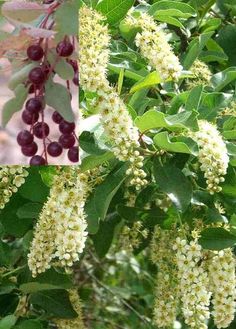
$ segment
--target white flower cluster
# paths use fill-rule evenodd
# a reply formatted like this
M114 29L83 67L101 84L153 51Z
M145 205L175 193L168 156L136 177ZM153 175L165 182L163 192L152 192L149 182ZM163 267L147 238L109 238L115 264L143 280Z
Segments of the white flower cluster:
M28 256L28 265L32 273L33 277L51 267L51 262L56 259L58 265L69 268L73 265L73 263L79 260L79 256L83 251L87 235L87 224L85 218L84 206L87 195L90 190L90 186L88 182L88 174L80 173L76 167L69 167L55 176L54 182L50 192L50 195L40 215L39 220L36 225L34 236Z
M109 46L110 38L107 25L103 24L104 17L94 10L85 6L82 6L79 11L79 26L80 24L79 33L79 47L80 69L80 83L83 89L90 91L96 92L100 89L102 90L108 88L108 82L106 78L106 74L109 57Z
M138 190L146 183L146 173L141 169L143 165L143 158L136 149L139 147L139 137L137 128L133 124L132 120L124 103L117 93L114 88L110 86L106 77L106 73L109 56L109 44L110 38L107 26L101 23L104 19L101 15L94 10L83 5L80 11L80 28L79 32L80 44L80 81L82 88L89 91L96 92L98 96L97 105L101 115L101 122L105 132L112 142L114 146L113 152L120 161L130 161L130 168L126 174L134 177L130 180L131 185L135 185Z
M212 74L207 64L197 59L194 62L190 69L191 73L192 71L193 76L190 81L190 79L189 78L187 85L190 88L192 88L196 86L201 84L204 85L209 85L212 77Z
M204 177L206 178L207 188L210 194L213 194L222 190L219 184L224 181L224 176L227 171L229 160L227 153L227 149L223 139L215 125L204 120L199 120L199 131L195 132L189 132L189 137L193 138L197 143L200 149L199 152L199 160L201 164L200 168L204 173Z
M178 57L174 53L171 46L168 42L168 38L166 33L164 32L163 25L157 25L152 17L146 13L141 13L139 18L135 18L130 15L129 14L126 20L128 24L136 26L140 26L142 28L142 32L137 34L135 40L137 47L139 47L142 55L147 59L151 67L153 67L160 75L162 80L165 81L169 79L178 80L181 74L183 68L181 67Z
M178 295L178 285L177 274L174 261L174 256L173 251L170 247L173 243L175 236L175 230L164 230L157 226L156 227L153 236L151 248L151 258L154 264L158 265L158 271L157 275L155 296L154 309L154 321L158 328L172 327L177 316L177 310L179 302L177 297Z
M76 318L70 319L56 319L52 320L56 323L58 329L85 329L85 326L83 321L82 308L80 298L79 298L77 290L73 289L69 290L69 295L70 301L72 305L78 316Z
M227 328L230 324L233 321L236 307L236 283L235 268L236 264L234 256L231 249L227 249L219 251L211 252L210 256L209 267L210 288L213 294L212 302L213 304L213 310L212 314L214 319L215 324L217 328Z
M154 322L158 328L165 328L172 327L176 318L177 309L178 301L176 298L176 292L175 288L172 283L175 278L170 274L170 270L171 269L167 268L168 274L160 270L157 275L156 288L154 307Z
M129 183L139 189L147 183L146 179L145 181L146 173L142 170L143 164L143 156L141 156L138 150L136 150L139 146L138 137L139 139L138 130L134 125L125 105L116 92L114 92L111 87L110 92L104 93L99 98L99 102L98 106L100 110L101 116L101 121L103 125L105 132L114 143L115 145L113 151L117 158L121 161L129 161L130 163L129 169L127 171L127 175L132 175L133 177Z
M191 238L196 235L187 225L179 229L173 228L165 230L156 225L151 246L151 258L153 262L158 268L154 308L154 319L157 327L172 327L175 320L180 312L182 314L186 324L191 328L198 329L206 329L211 314L217 328L227 328L234 318L236 307L236 276L235 272L236 260L234 254L230 248L218 251L203 250L198 242L199 234L195 238ZM203 228L199 222L198 229ZM213 310L209 307L212 301Z
M18 189L25 181L25 177L29 176L28 175L28 171L25 168L27 167L19 166L3 166L1 167L0 168L0 209L4 208L6 203L8 203L13 193L16 193Z
M205 269L205 263L202 259L202 251L200 246L197 241L191 241L189 244L185 239L177 238L173 248L176 252L176 264L178 269L179 289L179 294L182 304L182 311L186 324L190 326L190 328L207 329L206 321L210 318L209 304L210 305L211 292L208 291L209 283L208 273Z

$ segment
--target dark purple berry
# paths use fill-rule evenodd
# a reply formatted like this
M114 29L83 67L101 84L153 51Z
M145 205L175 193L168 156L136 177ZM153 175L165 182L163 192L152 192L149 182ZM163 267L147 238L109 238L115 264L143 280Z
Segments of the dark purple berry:
M59 124L63 119L63 117L56 111L55 111L52 116L52 119L55 123Z
M23 122L29 125L36 123L38 121L39 115L38 113L33 113L27 110L24 110L22 113L22 118Z
M71 123L64 120L62 121L61 121L59 125L59 129L62 134L69 134L73 132L75 128L75 123Z
M45 165L46 164L46 160L41 156L37 155L34 155L31 159L30 161L30 165L39 165L37 166L41 165Z
M79 160L79 151L78 146L75 146L71 148L68 151L68 159L72 162L78 162Z
M48 154L53 157L57 157L61 155L63 150L61 145L57 142L52 142L48 145L47 150Z
M27 52L28 58L34 61L38 61L43 58L44 54L43 48L39 45L32 45L28 47Z
M25 146L31 144L33 141L33 136L29 131L25 130L24 130L20 132L19 132L17 136L17 141L20 146Z
M41 100L38 98L33 98L29 99L26 103L25 107L27 108L25 109L33 113L37 113L41 111L43 109L43 105Z
M58 54L59 55L63 57L68 57L73 53L74 49L74 48L73 44L69 41L62 41L57 44L56 50Z
M37 138L42 139L48 136L49 135L49 131L50 131L49 127L47 123L39 122L35 124L33 128L33 133Z
M28 76L30 81L34 84L39 85L43 83L45 81L46 77L46 76L44 72L41 67L38 67L34 68L30 71L29 76Z
M34 142L30 144L22 147L21 149L22 153L26 156L33 156L37 153L38 149L38 147L36 143Z
M66 134L64 135L65 134L61 135L59 139L59 143L61 144L63 148L68 149L74 146L75 142L75 137L71 134Z

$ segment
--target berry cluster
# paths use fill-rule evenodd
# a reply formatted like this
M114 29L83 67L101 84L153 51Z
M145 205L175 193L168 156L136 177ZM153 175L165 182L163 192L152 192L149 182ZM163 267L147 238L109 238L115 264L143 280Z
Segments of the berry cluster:
M31 157L30 161L30 165L43 165L48 164L48 155L52 157L57 157L61 155L64 149L68 150L67 153L68 159L72 162L78 162L78 151L77 140L75 132L75 122L67 122L56 110L52 116L52 121L57 124L58 124L61 135L57 141L52 141L49 139L50 129L49 125L45 121L45 103L44 96L45 88L44 86L49 77L55 73L53 65L50 65L47 59L46 48L44 50L40 43L29 46L27 50L28 60L40 62L38 66L33 68L29 73L27 83L29 86L29 93L33 93L35 96L27 100L26 104L21 116L22 120L29 128L19 132L17 136L17 141L21 148L22 153L26 156ZM55 62L61 57L66 58L73 68L75 73L73 81L78 86L78 67L77 62L69 58L74 53L74 45L66 36L63 41L59 42L56 47L57 56ZM39 148L35 138L43 141L43 151L41 155L37 154Z

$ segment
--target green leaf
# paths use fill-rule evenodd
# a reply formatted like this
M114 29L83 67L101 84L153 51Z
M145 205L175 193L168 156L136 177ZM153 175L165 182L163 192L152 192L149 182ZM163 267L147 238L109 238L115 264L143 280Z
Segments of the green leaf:
M192 196L192 187L190 182L187 177L183 174L181 170L171 165L167 164L165 166L161 166L155 158L154 165L154 176L157 183L161 190L167 194L173 203L179 211L184 212L190 204Z
M45 98L46 104L50 106L60 113L63 118L67 121L70 122L74 122L74 116L73 111L71 105L71 99L70 94L67 88L62 85L61 84L52 82L53 81L48 81L45 86Z
M41 178L43 182L46 186L51 187L54 180L54 178L57 173L57 168L54 166L42 166L41 168L40 166L39 172L41 176Z
M42 323L37 320L24 320L18 324L13 328L15 329L43 329L43 327Z
M194 87L190 92L187 99L185 109L187 111L195 110L197 111L199 107L201 100L202 96L203 86L201 85Z
M188 18L192 16L196 16L196 12L195 9L188 4L182 2L176 1L169 1L163 0L165 1L159 1L154 4L149 8L148 13L155 16L156 13L163 11L169 11L169 16L175 16L179 17Z
M235 66L236 64L236 51L235 47L231 46L234 45L236 42L236 26L234 25L228 24L222 28L219 32L219 34L217 40L220 46L221 46L228 57L228 62L230 66Z
M105 163L114 158L114 154L111 152L107 152L100 155L90 155L84 158L81 163L80 168L83 172L87 170L92 169L104 163Z
M156 134L153 139L153 140L156 146L158 146L160 149L168 151L168 152L181 153L191 154L197 156L198 152L198 148L196 143L190 138L182 138L182 141L170 141L169 136L167 131Z
M5 243L2 241L0 241L0 265L3 266L9 266L11 262L12 258L12 254L11 253L12 251L10 247L7 243Z
M176 26L183 29L185 28L183 24L182 24L180 20L174 17L162 15L160 15L157 13L156 15L155 13L155 18L161 22L162 22L172 25Z
M187 127L194 129L197 129L197 119L196 121L197 113L195 112L181 112L175 115L167 115L163 113L156 110L150 110L146 112L141 116L139 116L135 119L135 123L141 132L144 132L151 129L163 128L167 128L169 130L173 131L177 131L183 129Z
M210 32L204 33L200 35L198 39L194 39L190 44L187 51L186 55L183 62L183 65L185 69L189 69L201 53L201 52L206 45L206 44L211 37L214 33L214 31L212 31Z
M235 81L236 77L236 67L230 67L225 70L221 72L219 72L213 75L211 79L212 86L214 87L215 91L220 91L231 82Z
M69 64L64 58L60 57L56 64L54 68L54 70L59 76L60 77L65 80L72 80L74 76L74 71L72 65ZM53 52L49 53L47 58L50 64L53 65L55 62L57 57L56 53L51 53Z
M201 56L200 54L199 59L205 62L217 62L221 63L227 61L228 57L224 53L217 51L202 51Z
M201 236L199 239L199 244L205 249L216 250L220 250L233 247L236 243L236 236L232 234L228 231L222 228L207 228L201 232Z
M11 118L12 118L13 114L21 110L26 99L28 94L28 90L27 89L23 84L19 84L16 88L14 92L15 93L15 97L7 101L4 105L2 111L2 126L5 127Z
M225 138L229 140L233 139L232 140L236 139L236 130L229 130L227 131L223 131L222 134L224 137Z
M219 18L210 18L212 19L207 19L207 20L204 24L202 28L203 31L206 32L213 31L217 29L222 23L222 20Z
M72 35L77 36L78 32L78 13L79 5L77 0L72 0L74 1L67 1L63 3L62 4L56 11L55 15L55 19L58 33L57 38L63 37L66 35Z
M30 302L34 305L36 305L44 309L49 314L55 317L68 319L77 317L77 314L72 307L69 297L68 292L65 290L60 289L56 289L54 290L48 290L42 291L35 293L32 294L30 298Z
M43 290L62 289L69 289L72 287L72 283L68 275L60 273L53 269L49 269L44 273L41 274L31 281L20 285L20 290L22 290L25 294L30 293L32 293Z
M232 96L231 94L222 93L218 92L213 92L211 93L203 93L202 96L202 100L200 106L198 110L199 111L199 115L198 119L203 119L211 121L215 119L217 116L222 110L223 109L228 106L228 103Z
M127 223L134 223L137 219L142 221L142 223L143 227L152 228L156 225L158 224L162 224L164 220L166 217L166 215L161 209L157 208L149 209L145 209L137 207L129 207L122 204L118 204L117 207L117 211L120 216L124 219L125 219Z
M103 258L107 253L112 243L116 226L118 225L121 219L120 218L117 214L112 215L108 216L106 220L106 221L100 223L98 232L95 235L91 236L93 241L94 246L97 254L99 258Z
M27 202L27 200L23 198L22 197L18 192L11 197L10 202L8 202L4 208L0 212L0 220L4 228L5 232L14 236L18 237L22 237L32 225L32 219L30 218L23 218L19 219L16 213L18 208L22 206L23 204ZM31 195L32 193L33 195L32 191L31 189Z
M160 9L156 11L153 15L154 17L158 19L159 16L179 17L184 18L188 18L192 16L192 14L182 12L182 11L177 9L171 8L167 9Z
M19 301L19 297L15 293L12 293L8 294L4 294L0 295L0 316L3 317L8 315L14 313L15 310L17 306ZM9 323L11 321L10 319Z
M19 208L18 209L16 213L19 219L20 218L37 218L41 210L43 205L39 203L27 203L25 204Z
M31 282L26 283L22 284L19 288L24 294L33 293L40 291L47 290L58 289L63 288L59 286L55 286L51 284L45 283Z
M133 5L134 4L134 0L100 0L96 6L96 10L100 11L103 15L107 17L107 20L109 24L113 25L117 23L122 19L124 18L128 11Z
M93 193L86 204L85 209L87 215L88 229L89 233L94 234L98 231L99 223L100 220L104 220L105 218L111 201L123 182L126 178L127 165L125 164L113 170L106 178L102 183L95 188Z
M26 178L26 182L21 186L19 190L19 194L26 199L27 199L34 202L44 203L46 200L49 194L49 188L43 183L40 173L39 175L39 171L42 167L32 167L28 169L30 175ZM37 193L32 193L32 191L37 191Z
M91 133L88 131L84 131L80 136L80 148L84 150L85 152L89 154L100 155L104 154L106 151L99 148L99 147L93 133Z
M131 88L130 93L133 93L138 91L144 88L147 88L152 87L160 83L161 82L161 78L159 74L156 71L149 74L144 78L142 79L138 82Z
M38 66L38 63L34 62L23 66L23 67L19 69L11 75L10 80L9 78L8 86L11 90L15 90L16 88L19 84L23 84L26 80L27 79L29 74L31 70L37 66Z
M0 329L11 329L13 327L17 320L17 317L15 315L11 314L12 315L9 315L0 320Z

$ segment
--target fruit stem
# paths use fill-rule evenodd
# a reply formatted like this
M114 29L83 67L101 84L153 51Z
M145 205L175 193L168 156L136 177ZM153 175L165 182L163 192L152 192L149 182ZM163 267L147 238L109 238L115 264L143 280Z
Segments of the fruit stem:
M46 139L44 127L44 112L42 109L42 122L43 132L42 130L43 136L43 145L45 157L46 165L48 165L47 152L46 143Z

